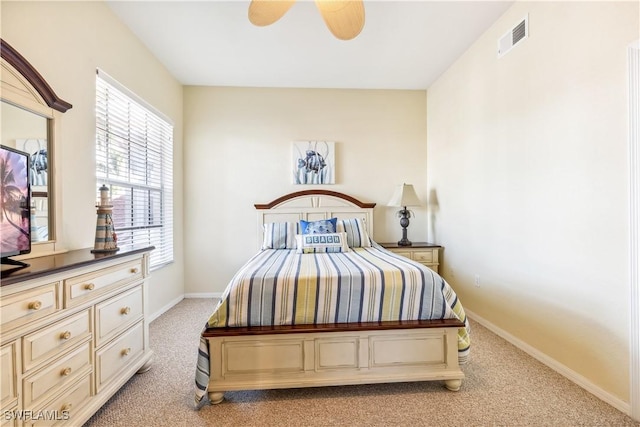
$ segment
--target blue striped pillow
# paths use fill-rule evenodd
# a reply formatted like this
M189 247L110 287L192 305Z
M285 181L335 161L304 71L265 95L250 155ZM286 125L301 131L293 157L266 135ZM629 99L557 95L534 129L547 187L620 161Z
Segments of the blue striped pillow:
M346 232L348 246L352 248L361 247L371 247L371 242L367 232L364 221L359 218L352 218L338 221L338 232Z
M299 232L299 224L296 222L280 222L276 223L265 223L263 226L263 240L262 249L296 249L296 236Z

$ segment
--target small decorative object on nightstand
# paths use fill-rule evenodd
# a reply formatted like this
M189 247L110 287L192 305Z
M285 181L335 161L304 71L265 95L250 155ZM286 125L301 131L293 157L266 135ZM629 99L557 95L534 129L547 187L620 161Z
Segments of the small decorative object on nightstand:
M96 253L110 253L118 251L117 239L112 220L112 209L113 207L109 195L109 189L103 184L100 188L100 200L97 206L97 218L95 239L94 248L91 252Z
M438 274L439 264L439 253L442 247L431 243L423 242L413 242L412 246L408 247L400 245L396 243L380 243L380 245L390 251L420 263L430 268Z
M407 206L421 206L422 204L417 195L412 184L402 184L396 188L395 192L388 204L388 206L399 207L403 208L397 213L400 218L400 224L402 228L402 239L398 243L399 246L411 246L412 242L407 239L407 228L409 225L409 219L411 215L411 211L407 210Z

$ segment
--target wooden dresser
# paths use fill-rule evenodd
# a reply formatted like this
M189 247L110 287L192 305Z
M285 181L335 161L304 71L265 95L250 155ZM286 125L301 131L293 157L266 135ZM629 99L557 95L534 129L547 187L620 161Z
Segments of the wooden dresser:
M439 270L439 262L441 246L425 242L413 242L411 246L400 246L396 243L381 243L379 244L388 250L425 265L436 272Z
M3 268L0 292L0 323L1 387L0 406L2 413L1 426L82 425L125 383L137 372L149 370L152 354L149 346L147 302L148 296L149 253L154 247L122 250L113 254L94 254L88 249L27 260L29 267L7 273Z

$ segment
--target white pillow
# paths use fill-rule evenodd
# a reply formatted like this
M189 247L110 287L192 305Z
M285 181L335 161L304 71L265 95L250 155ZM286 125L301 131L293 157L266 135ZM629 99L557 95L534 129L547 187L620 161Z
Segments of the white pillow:
M312 234L298 235L296 236L297 246L297 253L314 253L329 252L333 253L338 252L348 252L350 250L347 244L347 238L346 233L342 232L340 233Z

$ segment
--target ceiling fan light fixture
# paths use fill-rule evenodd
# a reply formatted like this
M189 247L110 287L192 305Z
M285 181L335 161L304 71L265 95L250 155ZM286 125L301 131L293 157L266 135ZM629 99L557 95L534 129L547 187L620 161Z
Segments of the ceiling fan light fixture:
M365 19L364 3L360 0L348 0L344 1L336 0L316 0L316 5L321 13L327 27L335 37L341 40L350 40L356 37L363 30Z
M252 0L249 6L248 16L251 23L257 26L266 26L274 23L278 20L292 7L296 0Z
M315 0L316 5L321 14L326 25L333 35L340 40L350 40L356 37L362 30L364 26L364 6L362 0ZM257 26L266 26L276 22L292 7L295 0L252 0L249 6L248 15L250 22Z

